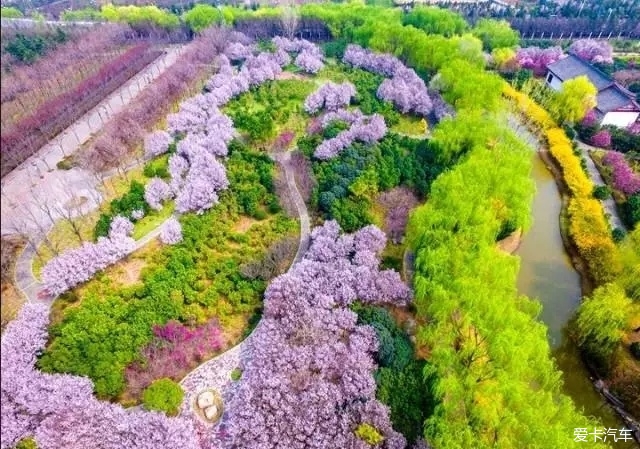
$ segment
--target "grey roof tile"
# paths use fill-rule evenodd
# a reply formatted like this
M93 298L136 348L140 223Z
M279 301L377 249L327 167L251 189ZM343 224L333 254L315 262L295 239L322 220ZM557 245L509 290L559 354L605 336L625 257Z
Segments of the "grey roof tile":
M591 65L574 55L570 54L565 58L548 65L548 69L563 81L565 81L582 75L586 75L594 86L600 91L611 85L614 82L601 72Z

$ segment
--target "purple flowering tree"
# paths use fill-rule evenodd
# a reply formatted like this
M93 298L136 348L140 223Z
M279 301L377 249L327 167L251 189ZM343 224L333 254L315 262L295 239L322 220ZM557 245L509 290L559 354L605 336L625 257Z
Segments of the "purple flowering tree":
M167 152L169 145L172 141L171 136L166 131L158 130L147 135L144 141L145 157L150 158L156 157Z
M315 74L323 68L324 64L321 57L307 51L303 51L295 58L294 63L295 65L304 71L308 73Z
M401 112L406 113L412 112L419 115L424 116L428 115L431 111L433 106L424 82L416 73L413 69L401 68L396 70L393 78L384 80L379 87L377 93L378 98L392 102Z
M120 215L116 215L112 220L110 224L109 237L110 239L128 237L133 233L134 227L133 223L128 219Z
M528 47L518 49L515 57L518 64L521 68L532 70L535 76L545 76L547 66L565 57L566 56L561 48L556 46L543 49L538 47Z
M384 54L378 54L367 50L357 45L351 44L345 50L343 57L344 62L354 67L359 68L387 77L393 77L398 69L405 67L400 60L393 56Z
M243 60L247 58L253 54L253 50L251 46L243 44L239 42L234 42L229 44L225 50L225 55L232 61L239 61Z
M182 233L182 228L179 222L175 217L171 217L164 224L160 233L160 239L164 244L173 245L181 242L183 238Z
M146 184L145 188L144 199L151 208L155 210L162 210L162 203L173 196L173 193L171 188L166 182L159 178L153 178Z
M190 421L180 418L169 418L160 413L140 410L126 410L118 405L98 401L93 395L93 384L88 378L68 375L53 375L39 372L35 367L36 357L46 344L49 309L45 304L26 303L17 318L8 325L2 337L1 350L1 426L0 447L4 449L14 447L17 442L26 437L34 437L39 449L118 449L125 448L156 449L160 447L168 449L200 449L200 445L194 427Z
M607 166L611 168L613 180L614 188L622 192L626 195L631 195L640 192L640 176L633 172L622 153L615 151L608 151L603 159L603 163Z
M355 140L360 141L366 144L371 144L376 142L383 138L387 132L387 127L382 116L378 114L374 114L370 116L363 116L354 121L348 129L339 133L336 137L324 141L314 150L314 157L323 160L331 159L336 156L342 151L352 145Z
M275 279L266 291L264 316L247 345L248 352L238 390L229 403L225 426L233 447L250 449L263 447L314 448L365 448L370 446L359 439L355 432L359 425L367 424L375 428L384 438L377 447L387 449L405 448L404 437L392 429L388 414L388 408L375 399L375 382L372 375L375 366L372 356L377 349L376 335L371 326L357 325L357 315L347 308L356 299L371 303L406 304L410 297L410 291L394 271L380 271L378 256L385 243L384 234L372 225L353 235L342 235L335 220L313 230L311 245L304 259L287 273Z
M356 90L352 83L346 82L339 84L331 82L327 82L313 92L305 99L304 106L306 112L313 114L324 108L330 111L335 111L349 105L351 100L356 94Z
M569 52L589 62L596 63L613 64L613 50L610 44L604 40L586 39L580 39L573 42L569 48Z

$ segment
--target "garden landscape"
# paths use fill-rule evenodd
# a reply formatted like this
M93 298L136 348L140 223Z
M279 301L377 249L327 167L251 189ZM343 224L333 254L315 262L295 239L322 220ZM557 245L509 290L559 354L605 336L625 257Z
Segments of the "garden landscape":
M493 9L480 18L456 7L352 1L335 3L124 5L77 4L55 14L52 3L2 5L2 312L0 449L160 448L174 449L418 449L633 448L640 442L640 43L625 22L618 36L529 37Z

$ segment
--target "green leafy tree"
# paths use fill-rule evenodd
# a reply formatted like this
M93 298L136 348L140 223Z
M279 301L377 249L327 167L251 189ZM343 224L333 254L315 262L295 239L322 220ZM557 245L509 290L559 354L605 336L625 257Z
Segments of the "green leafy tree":
M614 283L610 283L596 289L591 297L585 300L578 309L576 323L579 343L598 359L606 368L614 350L618 346L626 328L626 322L631 301L626 295L622 287Z
M596 107L596 100L597 90L587 77L583 75L566 81L562 85L562 89L551 98L550 105L551 111L561 123L576 123L583 119L587 112Z
M148 410L161 411L170 416L176 416L184 396L184 392L181 386L172 380L167 378L163 378L153 382L150 386L145 389L142 396L144 407Z
M183 15L183 20L192 31L198 34L215 23L221 23L224 19L224 18L220 10L211 5L205 4L198 4Z
M446 37L450 37L457 34L461 34L467 30L468 26L466 22L460 15L448 10L437 7L427 7L419 6L414 8L411 12L403 17L403 24L410 25L422 30L428 34L439 34Z
M519 33L515 30L513 30L508 22L504 20L481 19L477 24L472 31L473 34L482 40L484 49L491 52L493 49L505 47L515 47L519 42Z

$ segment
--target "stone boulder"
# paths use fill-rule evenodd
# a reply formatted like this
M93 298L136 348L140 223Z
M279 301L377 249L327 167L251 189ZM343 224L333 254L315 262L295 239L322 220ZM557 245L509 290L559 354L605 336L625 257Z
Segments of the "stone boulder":
M199 395L197 400L197 404L200 409L205 409L214 405L214 395L212 392L208 391L204 392Z
M218 407L215 405L210 405L204 410L204 414L207 419L211 421L212 420L213 420L217 417L218 411Z

